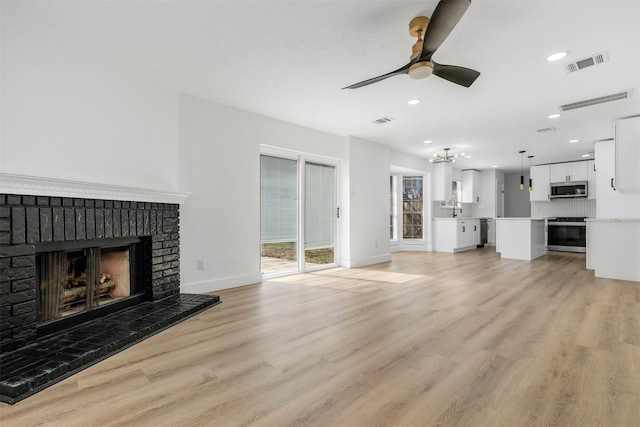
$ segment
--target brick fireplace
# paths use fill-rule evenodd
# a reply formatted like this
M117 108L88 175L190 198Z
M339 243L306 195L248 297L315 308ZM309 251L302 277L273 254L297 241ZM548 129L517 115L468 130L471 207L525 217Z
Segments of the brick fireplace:
M179 293L179 204L23 195L1 194L0 200L0 334L2 351L9 351L33 343L40 334L37 303L38 283L36 276L36 255L42 247L73 243L89 246L99 246L102 242L135 237L140 239L139 247L143 254L138 268L142 269L139 286L145 299L154 301Z
M0 173L0 367L0 401L13 404L159 332L220 303L216 295L180 293L180 253L179 208L189 193L167 192L127 187Z

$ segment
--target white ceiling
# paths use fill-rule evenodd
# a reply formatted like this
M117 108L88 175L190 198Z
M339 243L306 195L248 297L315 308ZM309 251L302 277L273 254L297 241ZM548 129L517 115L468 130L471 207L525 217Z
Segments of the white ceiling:
M532 164L580 159L582 154L593 151L595 141L613 137L613 120L640 114L640 1L554 1L474 0L464 16L434 56L436 62L473 68L483 73L469 89L433 76L424 80L412 80L404 74L354 91L340 88L393 70L407 63L415 39L408 35L408 22L415 16L432 14L438 0L408 1L184 1L98 1L32 3L28 6L44 20L65 29L121 63L177 91L337 135L351 135L387 145L399 151L427 158L447 147L473 156L456 162L456 167L486 169L495 164L505 170L520 169L519 149L535 156ZM559 105L632 89L636 90L632 98L565 112L560 119L548 119L547 115L558 112ZM611 61L570 74L564 71L564 64L607 50ZM554 63L544 61L548 55L560 50L570 51L568 58ZM395 121L379 126L371 121L387 116ZM556 132L538 133L535 129L556 126ZM423 99L416 107L406 104L413 97Z

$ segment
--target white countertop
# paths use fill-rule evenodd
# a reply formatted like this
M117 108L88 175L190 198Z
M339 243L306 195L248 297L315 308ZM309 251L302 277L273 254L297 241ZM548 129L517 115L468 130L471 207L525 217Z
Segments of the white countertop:
M494 218L484 217L454 217L456 218L450 217L436 217L431 219L436 220L473 220L488 219L492 219Z
M640 222L640 218L586 218L585 221L592 222Z
M521 220L530 221L544 221L547 219L543 218L539 218L521 217L501 217L497 218L494 219L498 220L518 220L523 221Z

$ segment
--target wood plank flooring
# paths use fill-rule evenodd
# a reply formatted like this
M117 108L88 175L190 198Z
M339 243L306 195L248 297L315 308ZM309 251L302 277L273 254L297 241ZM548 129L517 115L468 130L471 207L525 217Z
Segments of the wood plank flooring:
M279 278L259 284L218 292L223 303L12 406L0 403L0 426L13 426L423 426L639 426L640 414L640 283L596 278L586 269L584 254L552 253L530 262L500 259L492 247L455 254L419 252L394 254L392 262L350 270L338 269Z

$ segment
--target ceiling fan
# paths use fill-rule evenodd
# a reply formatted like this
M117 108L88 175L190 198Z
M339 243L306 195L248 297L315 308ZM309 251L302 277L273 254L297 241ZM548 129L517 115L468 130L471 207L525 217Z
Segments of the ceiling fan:
M456 25L469 6L472 0L441 0L436 7L431 18L420 16L411 20L409 24L409 35L419 38L413 46L409 63L395 71L348 86L342 89L356 89L377 82L396 75L407 74L414 79L426 78L432 74L454 83L467 87L471 86L480 74L478 71L458 66L438 64L430 59Z

